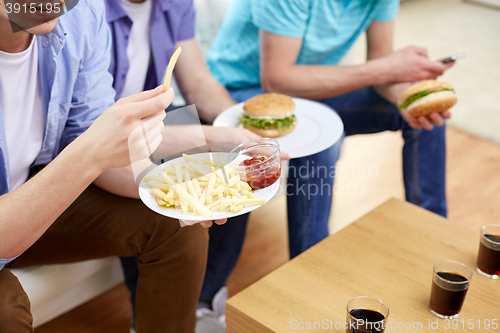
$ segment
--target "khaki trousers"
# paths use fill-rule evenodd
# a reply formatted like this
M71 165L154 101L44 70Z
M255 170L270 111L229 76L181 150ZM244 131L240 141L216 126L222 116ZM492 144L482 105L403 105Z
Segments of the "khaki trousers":
M82 194L54 223L40 239L18 258L7 266L9 268L66 263L113 256L139 256L139 274L136 301L136 333L175 332L194 332L196 318L195 311L202 284L206 263L208 236L207 230L198 225L181 228L178 221L162 216L151 211L139 200L118 197L103 190L91 184ZM7 268L0 272L0 332L5 333L16 333L33 332L29 301L17 279Z

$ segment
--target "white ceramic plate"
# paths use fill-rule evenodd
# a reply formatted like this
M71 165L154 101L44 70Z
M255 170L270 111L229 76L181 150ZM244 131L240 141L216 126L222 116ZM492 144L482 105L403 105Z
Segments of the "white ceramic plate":
M239 212L235 213L227 212L214 212L213 216L209 218L198 215L193 215L190 213L182 213L174 208L168 208L161 206L159 206L154 197L149 186L144 182L144 178L147 176L157 175L163 171L163 164L153 169L145 175L139 186L139 196L145 205L152 210L162 215L176 219L186 220L187 221L198 221L230 218L248 213L262 206L256 205L248 206ZM279 181L277 181L269 187L263 189L254 191L255 198L261 198L265 199L266 203L275 195L279 187ZM239 155L234 161L239 161L245 159L246 156ZM181 157L165 162L170 163L179 159L184 159ZM191 155L195 157L198 155L207 155L206 154L197 154Z
M309 100L297 98L293 98L296 106L295 115L297 119L297 125L295 129L286 135L276 138L280 145L280 150L288 154L293 158L303 157L315 154L328 148L337 142L340 138L343 132L343 123L339 116L329 107L321 103ZM223 111L215 120L213 125L219 127L239 127L240 123L239 119L243 113L243 102Z

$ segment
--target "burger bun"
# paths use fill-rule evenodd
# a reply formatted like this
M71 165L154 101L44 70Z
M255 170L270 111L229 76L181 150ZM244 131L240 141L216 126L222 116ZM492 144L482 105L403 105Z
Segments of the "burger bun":
M243 109L246 115L252 118L257 118L265 116L277 119L281 119L292 116L295 110L295 104L292 99L292 98L286 95L275 93L265 93L251 98L245 102Z

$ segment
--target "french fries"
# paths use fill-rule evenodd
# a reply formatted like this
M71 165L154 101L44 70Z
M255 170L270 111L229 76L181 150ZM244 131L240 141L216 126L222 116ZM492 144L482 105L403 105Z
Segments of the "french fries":
M255 197L250 186L239 177L233 170L230 164L225 163L224 157L219 153L214 159L207 156L203 158L183 154L183 161L179 160L164 164L163 171L159 174L143 178L145 183L151 188L151 193L160 206L177 209L183 213L190 213L194 215L201 215L208 218L212 217L215 212L229 212L236 213L242 210L246 205L262 205L266 203L264 199Z

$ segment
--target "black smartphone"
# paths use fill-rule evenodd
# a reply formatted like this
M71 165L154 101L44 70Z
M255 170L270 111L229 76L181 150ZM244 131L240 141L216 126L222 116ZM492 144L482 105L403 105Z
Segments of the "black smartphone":
M466 57L466 54L464 53L458 53L442 59L438 60L439 61L443 63L446 63L460 59L462 59Z

